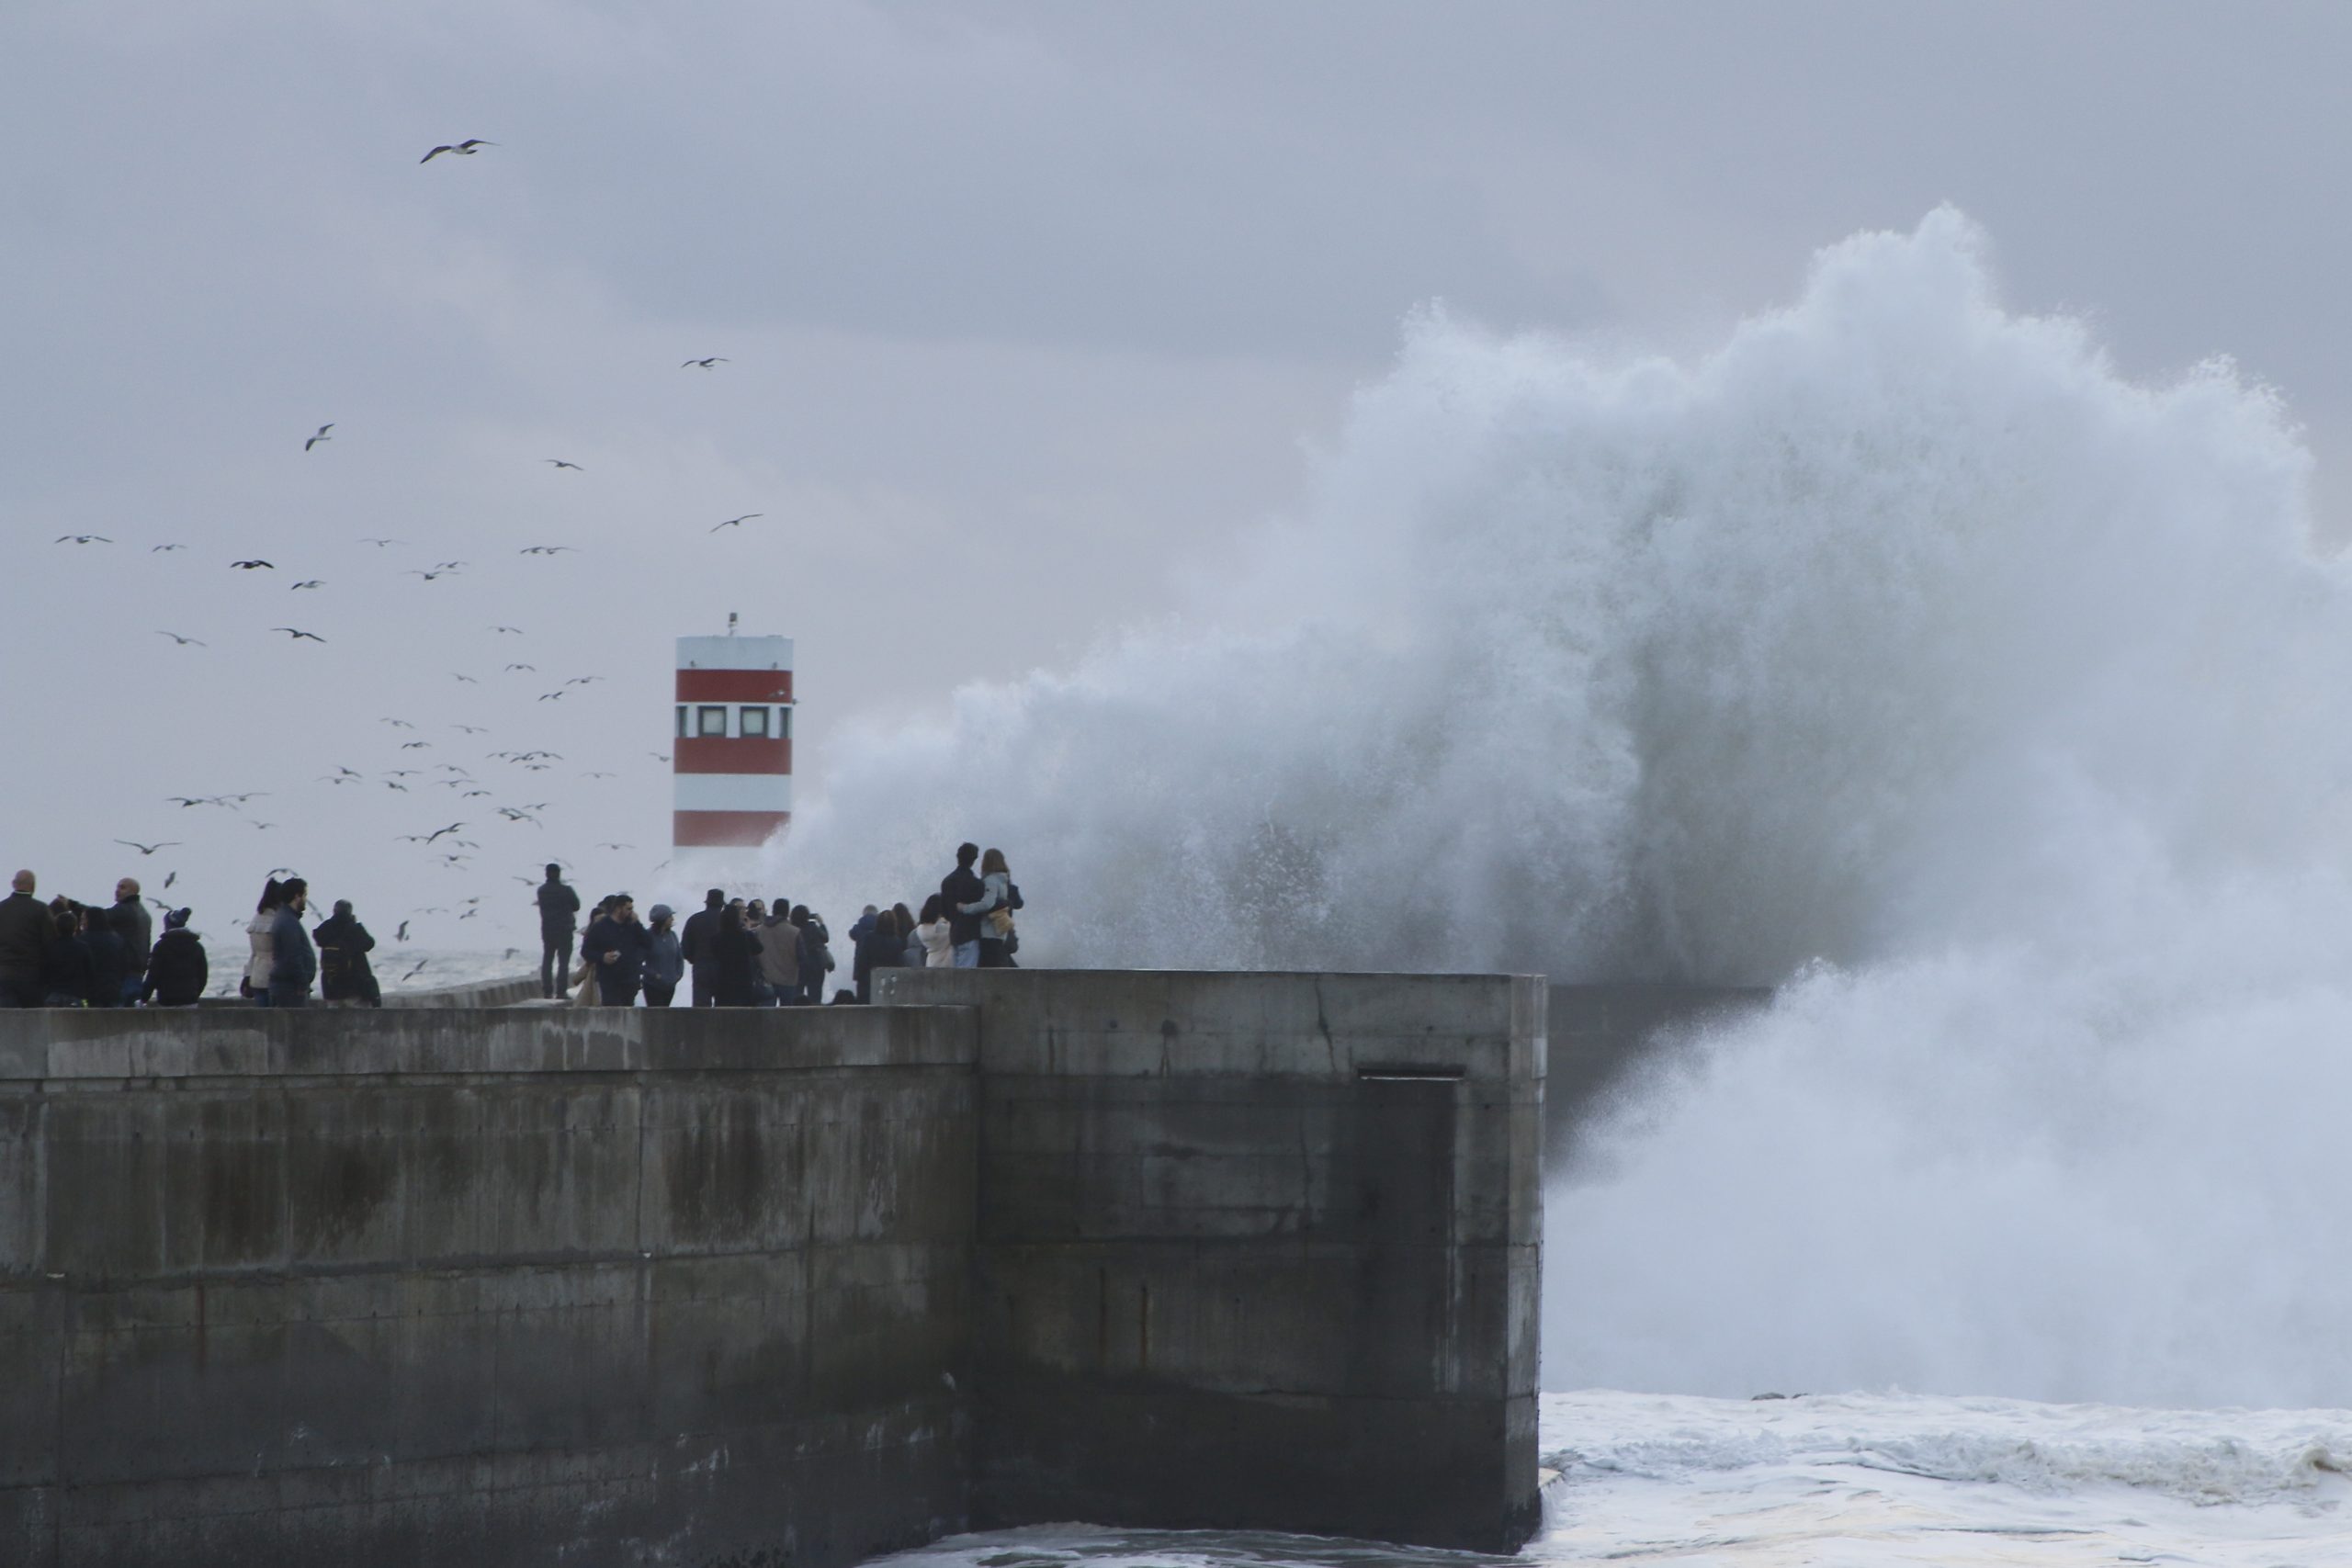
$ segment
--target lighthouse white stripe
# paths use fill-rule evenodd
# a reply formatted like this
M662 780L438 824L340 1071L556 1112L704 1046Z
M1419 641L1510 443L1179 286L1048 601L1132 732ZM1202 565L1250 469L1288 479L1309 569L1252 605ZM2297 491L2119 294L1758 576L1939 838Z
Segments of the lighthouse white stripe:
M791 810L791 778L789 774L675 774L673 781L673 808L678 810L784 811Z

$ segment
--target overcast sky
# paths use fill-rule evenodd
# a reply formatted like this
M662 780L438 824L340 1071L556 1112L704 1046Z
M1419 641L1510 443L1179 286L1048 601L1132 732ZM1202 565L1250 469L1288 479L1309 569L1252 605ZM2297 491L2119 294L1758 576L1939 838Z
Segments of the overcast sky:
M1815 247L1952 202L1985 226L2012 305L2085 313L2130 373L2161 378L2218 353L2279 389L2312 433L2323 527L2352 513L2346 97L2352 10L2317 6L2041 5L876 4L19 0L0 9L0 492L2 858L82 897L175 861L200 900L246 908L266 868L296 863L386 927L410 909L488 896L510 913L439 938L526 931L513 879L560 853L593 888L645 876L667 838L670 638L743 624L799 639L801 789L821 787L825 739L845 722L938 706L957 683L1062 660L1120 625L1180 610L1240 537L1285 513L1358 385L1384 372L1405 315L1431 302L1491 326L1691 352L1793 292ZM458 819L483 850L445 872L394 838ZM266 790L241 818L165 795ZM484 807L546 802L545 829L483 819ZM483 798L425 783L444 761L489 782ZM548 773L484 759L492 747L561 751ZM496 146L419 164L428 147L471 136ZM114 838L186 844L142 863Z

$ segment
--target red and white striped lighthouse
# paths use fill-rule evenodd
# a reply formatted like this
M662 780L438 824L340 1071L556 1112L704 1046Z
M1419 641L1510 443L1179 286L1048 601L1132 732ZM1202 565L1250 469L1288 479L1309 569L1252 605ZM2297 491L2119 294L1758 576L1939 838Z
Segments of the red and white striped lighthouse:
M756 849L787 824L790 818L793 694L793 641L787 637L736 637L730 613L729 636L677 637L673 761L673 850Z

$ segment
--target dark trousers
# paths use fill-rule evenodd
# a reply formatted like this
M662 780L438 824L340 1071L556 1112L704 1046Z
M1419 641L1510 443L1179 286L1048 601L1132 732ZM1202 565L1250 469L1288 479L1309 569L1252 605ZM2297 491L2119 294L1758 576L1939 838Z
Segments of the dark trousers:
M649 982L645 985L643 994L646 1006L650 1008L667 1008L673 1005L673 999L676 987L675 983L656 983Z
M638 989L637 982L625 979L608 980L601 971L595 980L601 1004L606 1006L630 1007L635 1004Z
M707 964L695 964L691 966L691 999L693 1007L709 1007L718 1005L714 986L714 976L712 966Z
M1017 967L1007 949L1007 944L1003 940L983 935L979 942L980 953L978 968Z
M570 978L575 937L575 932L566 931L559 937L543 932L543 953L541 975L543 998L554 998L567 990Z

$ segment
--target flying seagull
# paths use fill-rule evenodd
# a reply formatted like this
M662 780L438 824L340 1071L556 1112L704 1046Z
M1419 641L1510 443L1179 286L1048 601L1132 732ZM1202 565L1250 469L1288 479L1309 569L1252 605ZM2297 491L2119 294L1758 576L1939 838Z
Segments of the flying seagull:
M358 542L380 547L386 547L402 542L395 538L375 537L363 537Z
M323 580L308 580L291 584L291 590L298 591L314 589L324 586Z
M495 633L517 635L522 635L521 628L504 625L497 625L488 628Z
M429 964L429 959L421 959L413 968L401 977L401 983L413 978L424 969ZM402 929L404 931L406 922L402 922Z
M418 576L428 582L452 573L445 570L427 570L411 568L405 574Z
M185 549L187 545L179 543L166 543L151 547L150 553L168 552Z
M232 569L248 570L274 570L274 563L259 558L247 558L231 562Z
M714 533L726 527L738 527L743 523L764 515L761 513L749 513L731 518L716 525L708 531Z
M469 734L487 733L485 728L459 723L449 726Z
M79 545L85 545L93 542L107 543L110 544L114 542L108 537L93 534L78 534L60 536L55 542L60 543L71 542Z
M507 672L521 671L535 671L536 667L526 663L510 663L504 667Z
M453 678L460 682L472 683L480 683L477 678L459 672L452 672Z
M158 631L155 635L162 635L173 638L177 646L191 646L205 647L209 645L199 640L170 631Z
M730 362L724 356L708 356L698 358L691 358L682 364L681 367L700 367L707 370L713 368L716 364Z
M543 460L552 465L559 470L569 469L576 471L585 471L582 465L559 458L549 457Z
M634 844L616 842L602 842L597 845L598 848L610 851L620 852L630 850L634 848Z
M536 546L522 548L519 553L529 555L549 556L569 551L576 553L577 547Z
M312 436L306 439L303 448L306 453L317 445L334 439L327 433L334 428L334 423L330 422L319 427Z
M271 627L272 630L287 633L294 640L298 641L306 639L323 643L326 639L315 634L288 626Z
M468 139L458 143L435 145L420 160L420 164L429 163L435 157L445 153L466 156L475 155L481 147L498 145L480 139Z
M408 939L408 920L404 919L400 922L394 940L405 942Z
M167 847L180 847L178 841L164 841L151 845L130 840L115 840L115 842L139 851L142 857L151 856L161 849Z

